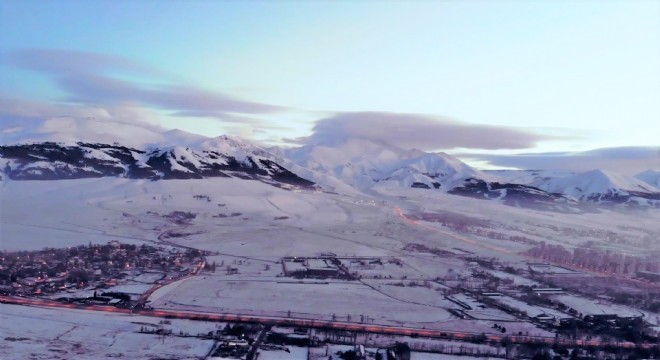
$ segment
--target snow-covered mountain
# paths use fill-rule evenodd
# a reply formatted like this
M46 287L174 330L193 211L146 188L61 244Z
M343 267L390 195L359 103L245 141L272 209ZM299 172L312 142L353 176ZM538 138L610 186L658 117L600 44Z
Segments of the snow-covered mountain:
M492 176L495 176L503 181L518 184L522 184L537 187L545 183L546 181L557 178L561 178L577 174L575 172L554 170L540 170L485 170L484 172Z
M498 170L487 173L507 179L512 182L536 187L550 193L562 194L578 201L603 204L620 204L625 203L629 204L660 207L660 188L653 185L658 173L650 170L634 177L627 176L603 170L594 170L580 173L540 170Z
M186 146L199 142L208 137L183 131L178 129L166 130L157 125L157 121L151 122L145 119L141 120L134 120L136 114L131 112L124 114L121 119L110 119L111 115L99 108L99 112L87 117L58 117L46 119L42 121L25 121L15 128L5 129L11 131L0 131L0 145L9 145L23 143L40 143L44 142L71 143L119 144L126 147L143 148L150 145L163 144Z
M361 190L384 190L388 188L419 188L482 199L497 199L509 205L543 207L567 204L571 201L559 194L550 194L540 189L528 185L513 183L471 167L453 156L445 153L428 153L417 149L406 150L390 145L362 139L350 139L339 144L326 145L322 144L310 145L292 149L280 150L279 154L290 159L299 165L313 170L318 173L325 173Z
M452 188L457 183L462 183L466 178L487 176L452 156L444 153L427 153L416 149L406 150L397 147L368 140L358 139L350 139L342 143L333 146L323 145L309 145L292 149L281 150L280 155L288 158L303 167L322 173L328 174L352 186L362 189L369 188L380 182L393 182L405 187Z
M549 192L561 193L572 197L582 201L587 201L601 203L620 203L635 202L641 204L647 204L655 201L660 200L660 190L651 185L633 177L607 172L600 170L594 170L565 177L556 178L552 178L539 185L539 188L543 189Z
M555 209L584 202L603 204L628 204L655 207L660 207L660 172L650 170L633 177L597 170L581 173L540 170L515 170L481 171L446 153L431 153L415 149L407 150L387 144L363 139L349 139L340 143L307 145L292 149L273 148L265 149L239 138L224 136L210 138L177 130L160 133L161 142L150 145L130 147L120 143L72 142L29 142L0 146L0 177L16 180L40 180L89 178L110 176L152 180L183 179L198 179L212 177L232 177L263 181L278 186L296 186L352 194L360 192L385 191L390 188L407 189L415 188L483 199L497 200L508 205Z
M224 136L212 139L191 139L189 146L152 146L142 149L127 147L118 144L78 143L56 143L52 142L34 143L0 146L0 168L5 176L14 180L45 180L87 178L111 176L153 180L164 179L198 179L208 177L234 177L258 180L278 185L286 184L304 187L313 187L314 183L299 176L273 160L273 156L264 150L240 140Z
M657 188L660 189L660 171L655 171L650 169L635 175L635 178L640 180Z
M295 162L302 167L327 174L361 190L375 190L387 188L421 188L483 199L496 199L508 205L553 208L577 205L582 202L602 204L624 204L660 207L660 189L635 178L598 170L582 173L545 170L514 170L482 171L469 166L455 157L445 153L429 153L415 149L407 150L386 144L362 139L349 139L341 143L308 145L294 149L280 150L279 154ZM657 172L645 172L641 177L652 184L659 179Z

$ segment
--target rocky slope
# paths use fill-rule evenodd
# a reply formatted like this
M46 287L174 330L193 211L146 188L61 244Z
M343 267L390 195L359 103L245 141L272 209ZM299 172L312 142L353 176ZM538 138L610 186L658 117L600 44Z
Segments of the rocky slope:
M52 142L21 144L0 146L0 168L5 176L13 180L53 180L104 177L108 176L155 180L182 179L197 179L209 177L235 177L262 181L278 185L289 185L307 188L315 187L314 183L301 177L274 161L267 151L225 136L213 139L206 140L187 147L180 146L158 147L153 146L145 149L126 147L118 144L80 143L56 143Z

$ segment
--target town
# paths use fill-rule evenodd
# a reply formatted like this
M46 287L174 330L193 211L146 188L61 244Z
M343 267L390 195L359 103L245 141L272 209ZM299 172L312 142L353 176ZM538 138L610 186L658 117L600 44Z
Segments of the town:
M91 297L94 301L127 306L135 305L140 296L154 286L161 285L195 273L204 265L203 254L198 250L173 247L126 244L114 240L103 245L91 244L59 249L51 248L36 251L0 252L0 295L9 295L53 297L74 301L89 302ZM109 295L102 298L101 294Z
M342 256L329 252L311 256L286 256L276 261L280 266L271 269L269 264L259 271L276 274L277 284L315 287L325 285L331 288L337 284L367 285L379 291L400 287L399 293L411 291L433 297L455 318L489 324L491 331L479 333L445 330L420 331L397 335L387 335L388 327L382 327L369 315L332 314L329 322L301 319L297 313L288 311L279 322L267 318L238 316L234 317L162 309L148 299L154 291L166 285L195 275L235 282L250 276L251 262L237 259L227 265L206 262L206 257L216 258L217 254L181 247L125 244L114 240L103 245L91 244L59 249L47 248L37 251L3 252L0 258L0 295L47 299L56 303L75 304L78 308L108 311L108 307L137 314L148 314L169 319L181 318L217 322L217 330L192 334L170 327L171 320L163 320L157 325L141 326L137 332L148 335L187 338L191 337L214 342L208 358L258 359L260 353L290 352L293 346L307 349L309 356L319 359L341 359L408 360L411 352L495 357L500 358L546 356L548 341L552 342L555 353L587 359L611 352L621 352L621 344L645 344L659 342L657 319L648 319L643 312L597 298L589 298L555 285L558 281L592 276L562 266L539 262L527 262L526 268L514 267L493 258L480 257L460 248L441 250L414 244L406 246L407 251L430 254L434 257L459 259L468 266L462 271L449 271L446 276L429 279L409 278L404 260L393 256ZM539 342L539 337L530 333L524 322L554 337ZM625 353L652 354L645 347ZM576 352L575 343L581 343L582 352Z

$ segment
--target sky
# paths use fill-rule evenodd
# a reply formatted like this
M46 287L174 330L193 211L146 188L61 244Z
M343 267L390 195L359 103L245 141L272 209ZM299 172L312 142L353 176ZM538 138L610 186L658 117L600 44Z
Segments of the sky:
M208 136L237 135L263 144L293 146L322 142L335 143L347 137L360 137L428 151L448 151L480 164L515 166L520 153L548 156L576 154L604 148L623 149L626 156L640 156L630 148L646 148L650 166L660 168L660 1L373 1L249 2L225 1L25 1L0 1L0 131L6 144L27 134L77 130L76 134L93 130L134 126L150 129L179 129Z

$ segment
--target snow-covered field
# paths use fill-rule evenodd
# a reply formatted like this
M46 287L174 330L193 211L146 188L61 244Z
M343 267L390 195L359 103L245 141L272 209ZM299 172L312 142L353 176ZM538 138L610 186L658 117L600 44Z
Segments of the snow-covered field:
M503 354L504 351L493 346L484 344L468 344L457 342L439 340L435 340L426 342L420 339L400 338L399 341L405 342L415 349L426 348L428 352L431 347L437 352L441 351L445 353L438 353L415 351L411 351L411 360L427 360L454 359L459 360L492 359L488 357L479 357L452 355L451 352L459 352L468 348L475 353ZM326 360L338 358L338 352L352 351L356 347L349 345L326 345L318 347L312 347L308 350L304 348L299 348L292 346L288 347L290 354L283 351L272 351L266 352L268 359L273 359L292 360L306 358L304 357L297 357L301 351L305 356L309 350L309 359L318 360ZM383 356L386 348L395 344L394 339L390 342L384 342L376 346L370 345L364 348L368 359L373 359L378 351ZM260 351L262 355L265 352Z
M263 360L301 360L308 359L308 348L304 347L291 346L287 346L288 352L281 350L268 350L260 349L258 359Z
M139 359L171 358L182 359L204 359L213 345L213 341L197 339L193 337L167 336L138 333L141 327L152 329L161 328L171 330L175 335L181 332L193 335L213 331L223 324L171 319L170 324L160 324L158 319L139 316L121 315L78 310L61 310L0 304L0 333L2 337L0 347L1 358L9 360L42 359L90 359L112 358Z
M565 294L559 295L551 295L552 299L561 302L567 306L576 310L584 315L616 314L623 317L631 317L643 315L645 312L631 308L627 306L613 304L602 301L594 301L573 295Z
M196 180L149 181L112 178L52 181L3 181L0 185L0 196L2 248L9 250L39 249L48 246L56 247L108 241L112 239L136 243L156 240L167 231L175 232L164 236L167 240L219 252L239 252L243 255L276 258L283 255L304 255L333 250L340 255L400 255L402 246L409 243L421 243L441 248L458 247L476 253L492 252L494 247L515 252L526 247L515 242L459 235L438 224L419 221L416 227L397 216L397 208L412 215L424 212L447 211L486 221L497 231L507 234L524 234L532 239L573 245L599 239L587 236L564 235L556 228L569 228L583 231L594 230L607 230L624 235L632 241L657 230L660 212L654 210L627 213L604 210L598 213L570 214L522 209L503 205L493 201L484 201L425 190L378 187L368 195L346 195L307 191L287 191L256 181L219 178ZM174 211L188 211L197 215L188 226L174 224L163 216Z
M506 296L499 296L493 298L493 300L506 306L520 311L524 311L528 317L535 317L543 315L548 315L553 317L558 320L562 318L567 318L571 316L565 314L554 309L549 308L540 306L531 305L519 300Z
M530 286L534 287L540 285L539 283L533 280L518 275L512 274L506 272L494 270L488 270L488 274L489 273L496 277L500 279L505 279L512 280L514 285Z
M294 317L332 320L334 314L337 320L346 320L349 315L353 321L359 321L361 316L368 317L378 324L407 324L428 325L449 319L450 315L444 308L401 300L388 296L358 282L334 281L323 284L313 283L299 284L285 278L267 280L263 279L249 279L220 277L207 275L186 280L177 284L164 295L155 294L156 299L152 301L152 307L182 309L284 317L290 315ZM426 296L441 298L440 294L431 293ZM418 301L429 301L423 298Z
M393 276L391 282L432 280L445 277L450 273L470 276L469 266L460 254L439 256L426 252L403 250L407 244L419 244L431 249L464 249L458 253L497 258L507 263L522 266L530 259L518 253L530 247L524 243L488 238L468 233L458 233L439 223L408 219L401 214L451 213L486 222L491 230L507 235L526 236L533 240L572 246L590 241L602 242L596 230L616 232L631 242L607 244L631 254L643 252L634 243L658 231L660 212L654 210L625 213L611 210L579 214L539 211L505 206L495 201L484 201L421 189L404 189L377 185L370 193L346 195L313 191L288 191L256 181L223 178L157 181L104 178L96 179L49 181L3 181L0 185L0 248L4 250L24 250L107 242L114 239L131 243L177 244L213 252L206 262L218 265L215 271L164 287L152 296L152 305L157 307L274 315L287 315L330 319L333 313L340 320L363 315L377 323L413 325L435 328L481 332L492 332L492 321L462 320L451 316L446 309L450 308L441 292L442 286L434 283L430 288L394 286L378 276ZM329 279L327 284L298 284L285 277L278 277L282 271L279 261L283 256L312 256L330 251L341 256L395 257L402 260L402 265L370 269L350 268L363 276L363 283ZM530 324L513 322L506 327L512 331L550 335ZM166 216L176 211L193 213L194 219L177 222ZM495 272L495 276L512 277L516 284L534 285L525 278ZM134 284L123 290L139 292L142 285ZM578 235L566 235L565 229L579 229ZM226 274L226 267L236 268L239 274ZM14 317L3 323L19 321Z

